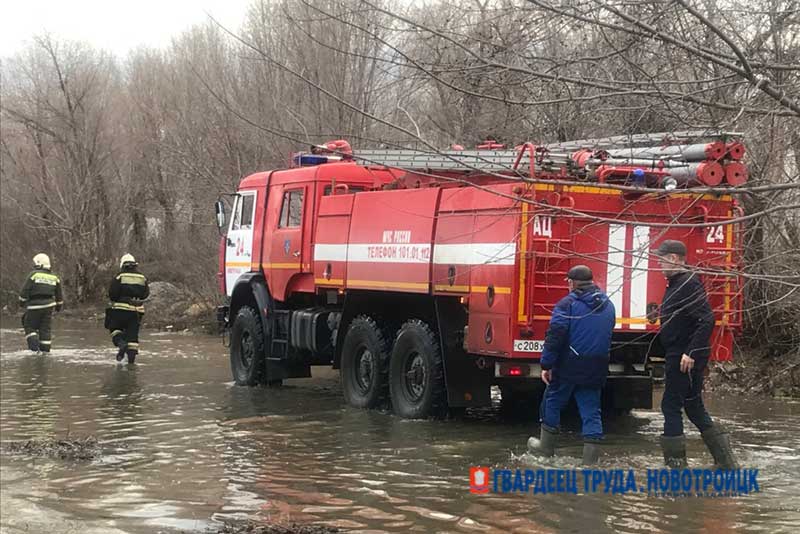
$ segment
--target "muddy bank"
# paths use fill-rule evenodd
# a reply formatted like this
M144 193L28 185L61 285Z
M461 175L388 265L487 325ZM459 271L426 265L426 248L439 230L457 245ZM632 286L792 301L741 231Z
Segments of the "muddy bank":
M229 524L224 526L217 530L208 531L209 533L218 534L333 534L345 532L339 529L322 525L304 524L291 523L287 524L262 524L251 522L244 524Z
M44 457L65 460L91 460L97 457L101 451L98 440L92 436L82 438L72 439L54 439L13 441L0 444L0 450L3 454L36 458Z
M731 362L720 362L710 364L711 371L706 384L706 389L726 393L734 393L754 396L763 395L775 397L785 397L800 398L800 349L787 353L780 357L770 356L763 352L754 351L738 356Z
M204 300L177 286L167 282L151 282L150 287L150 296L146 303L145 325L163 330L181 330L201 331L207 333L216 333L218 329L216 321L216 307L215 303Z

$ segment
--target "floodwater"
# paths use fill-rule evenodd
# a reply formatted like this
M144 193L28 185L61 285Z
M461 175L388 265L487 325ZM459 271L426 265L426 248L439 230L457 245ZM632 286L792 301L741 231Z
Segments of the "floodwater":
M496 409L469 412L462 419L445 421L405 421L389 414L352 409L344 404L335 372L322 368L314 379L292 381L278 389L236 387L232 384L226 354L217 337L145 331L137 365L117 364L105 332L96 324L56 322L53 354L39 357L22 350L23 339L14 319L7 319L0 330L0 427L2 441L97 436L104 454L93 460L80 462L2 455L1 533L32 532L199 532L236 519L310 522L369 532L727 532L799 532L800 524L800 402L707 395L710 413L729 428L742 465L757 469L760 492L738 498L664 497L642 494L469 494L469 467L516 468L581 468L574 433L567 433L558 457L550 462L523 454L527 437L538 428L533 422L503 420ZM640 411L607 423L608 442L601 468L633 469L643 479L647 468L660 468L658 437L663 420L657 411ZM691 466L700 468L711 464L697 431L688 431Z

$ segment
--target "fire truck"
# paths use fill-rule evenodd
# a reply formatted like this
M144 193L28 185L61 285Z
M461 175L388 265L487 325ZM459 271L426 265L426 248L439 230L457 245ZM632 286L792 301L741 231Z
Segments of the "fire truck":
M490 140L473 150L353 150L345 140L333 141L296 154L287 168L252 174L241 181L228 215L221 199L216 205L217 222L223 234L219 247L219 286L227 301L217 312L230 336L230 365L236 385L280 385L284 379L310 377L312 365L327 365L339 371L345 401L358 408L389 407L402 418L442 417L450 411L491 404L491 386L500 386L503 402L536 402L544 388L538 364L553 307L568 291L565 274L573 265L586 264L593 270L595 282L608 294L617 312L603 407L616 410L652 407L653 380L663 366L664 351L659 342L659 305L667 283L650 251L665 239L679 239L688 245L688 263L700 273L716 316L711 360L731 360L733 341L741 326L741 211L732 193L747 180L743 145L735 133L695 131L613 137L538 146L528 142L511 149Z

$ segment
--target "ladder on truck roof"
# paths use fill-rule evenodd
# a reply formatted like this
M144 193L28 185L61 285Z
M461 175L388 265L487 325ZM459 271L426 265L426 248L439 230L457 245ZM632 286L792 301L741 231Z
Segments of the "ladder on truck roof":
M351 156L363 165L374 165L406 169L447 170L456 171L521 172L531 168L531 155L536 148L535 164L537 169L560 166L575 169L583 167L575 159L573 152L581 150L634 149L638 147L637 153L645 152L645 158L655 161L668 160L666 166L687 166L680 154L657 154L671 146L704 140L725 140L741 137L741 133L704 130L625 135L603 138L578 140L541 145L525 144L513 149L461 150L446 150L435 152L422 150L400 149L367 149L355 151ZM686 161L702 161L696 157ZM633 152L627 159L633 159ZM653 153L647 155L647 149Z
M356 151L353 156L358 162L364 165L376 165L396 168L411 169L469 171L469 170L498 172L515 170L520 165L528 166L530 162L530 152L525 152L520 159L520 150L467 150L457 151L449 150L435 153L413 150L400 150L368 149Z
M344 160L356 160L360 165L433 172L492 173L521 178L527 177L560 178L662 187L669 191L677 187L718 186L725 180L729 186L743 185L747 179L747 168L741 161L745 152L740 133L711 130L693 130L688 131L625 135L538 145L528 142L507 150L492 140L474 150L365 149L354 152L346 140L338 140L312 147L312 153L296 153L292 160L298 166L315 165Z

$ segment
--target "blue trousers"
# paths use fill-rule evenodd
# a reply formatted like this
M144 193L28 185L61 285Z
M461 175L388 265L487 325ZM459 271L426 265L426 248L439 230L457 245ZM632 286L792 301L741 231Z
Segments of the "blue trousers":
M601 439L603 435L601 412L601 387L580 386L559 380L547 386L540 408L540 416L543 424L556 430L560 424L560 413L574 394L582 421L582 434L585 439Z

